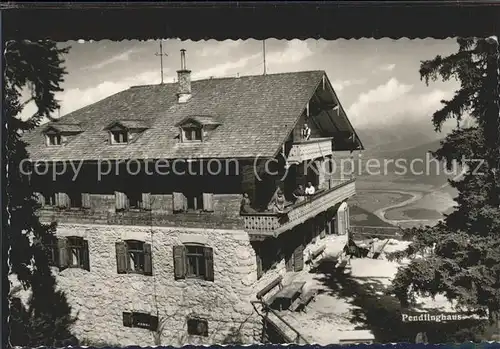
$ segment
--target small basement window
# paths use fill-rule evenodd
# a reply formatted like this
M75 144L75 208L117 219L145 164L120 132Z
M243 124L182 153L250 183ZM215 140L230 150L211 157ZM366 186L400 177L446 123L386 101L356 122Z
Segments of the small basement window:
M208 321L206 320L201 319L189 318L187 321L187 330L189 335L195 335L199 336L208 337Z
M129 136L127 131L123 130L113 130L115 131L110 131L111 140L111 144L127 144L129 140Z
M132 327L148 329L152 331L156 331L158 327L158 317L146 313L134 312L123 312L123 325L126 327Z

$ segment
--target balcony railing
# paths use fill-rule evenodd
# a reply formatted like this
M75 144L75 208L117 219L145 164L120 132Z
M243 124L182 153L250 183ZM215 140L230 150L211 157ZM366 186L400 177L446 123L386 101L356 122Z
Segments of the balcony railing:
M244 219L244 226L246 231L251 234L266 236L277 236L283 232L288 230L327 210L336 204L344 201L355 194L355 179L350 179L337 183L329 189L323 190L301 202L290 206L286 209L284 213L271 213L267 212L249 213L243 213L241 214Z
M312 139L293 143L287 158L287 162L290 164L298 164L303 162L321 157L327 156L332 154L332 138L314 138Z

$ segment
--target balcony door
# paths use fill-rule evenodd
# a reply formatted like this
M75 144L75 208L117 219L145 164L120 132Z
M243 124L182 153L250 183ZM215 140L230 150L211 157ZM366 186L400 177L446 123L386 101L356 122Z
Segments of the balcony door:
M306 182L310 182L314 185L313 186L317 188L319 183L319 169L316 163L312 162L314 163L308 163L307 170L305 174L306 178Z

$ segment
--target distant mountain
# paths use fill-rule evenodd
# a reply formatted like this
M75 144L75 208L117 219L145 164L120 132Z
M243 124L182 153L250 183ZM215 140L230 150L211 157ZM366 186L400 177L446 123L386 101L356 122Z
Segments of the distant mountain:
M359 137L364 145L366 154L380 154L381 152L403 150L426 144L442 138L446 135L444 134L435 132L431 122L419 122L399 123L391 125L371 126L367 128L362 126L356 128Z

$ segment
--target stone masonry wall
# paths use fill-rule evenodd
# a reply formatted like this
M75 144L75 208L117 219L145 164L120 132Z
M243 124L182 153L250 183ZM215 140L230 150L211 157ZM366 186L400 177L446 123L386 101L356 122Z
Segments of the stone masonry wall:
M185 229L177 228L158 228L123 226L60 224L57 231L58 236L81 236L88 240L90 255L90 272L82 269L70 268L57 273L58 286L65 291L78 320L74 327L75 334L78 338L104 343L120 345L155 345L153 332L146 329L123 327L122 312L133 311L155 314L158 310L160 322L165 321L161 345L206 344L221 343L238 329L245 342L254 344L260 334L260 320L250 303L257 278L256 271L255 253L249 242L247 232L235 230ZM214 282L193 279L174 280L173 246L190 241L204 241L214 249ZM117 274L115 242L127 239L138 239L152 244L153 276L133 274ZM190 315L208 319L209 337L187 336L186 318Z

